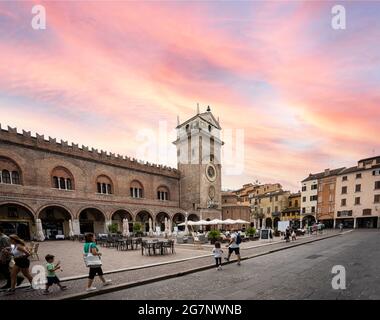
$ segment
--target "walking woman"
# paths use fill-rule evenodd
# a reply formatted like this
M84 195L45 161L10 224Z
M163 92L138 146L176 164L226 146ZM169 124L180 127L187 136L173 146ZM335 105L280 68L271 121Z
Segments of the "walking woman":
M96 275L98 275L102 282L103 282L103 286L109 285L111 282L111 280L105 280L103 276L103 272L101 267L100 265L98 266L90 266L89 269L89 276L88 285L86 290L89 291L93 291L97 289L96 287L93 287L93 282ZM99 250L94 241L94 236L91 232L85 235L84 253L86 256L90 253L94 256L101 256L101 252L99 252Z
M9 236L12 246L11 253L13 256L15 264L11 272L11 288L7 292L7 294L15 294L15 288L17 280L17 274L21 271L24 276L29 280L30 284L29 290L33 290L32 283L33 278L32 277L29 270L30 263L29 259L30 253L26 246L24 241L16 235L11 235Z

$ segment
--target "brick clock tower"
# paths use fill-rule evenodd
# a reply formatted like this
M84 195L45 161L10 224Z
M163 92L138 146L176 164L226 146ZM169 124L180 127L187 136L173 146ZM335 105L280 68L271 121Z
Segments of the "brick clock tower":
M222 219L221 208L221 147L223 143L220 139L220 135L221 127L211 112L210 106L205 113L199 113L199 107L197 107L197 114L188 120L180 124L178 118L177 133L177 139L174 143L177 149L177 157L178 169L181 173L180 184L180 207L187 211L189 215L194 213L201 219Z

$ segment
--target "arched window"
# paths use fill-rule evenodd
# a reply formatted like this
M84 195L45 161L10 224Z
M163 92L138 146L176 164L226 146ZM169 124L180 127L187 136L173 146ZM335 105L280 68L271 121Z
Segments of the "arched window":
M11 182L11 175L10 175L8 170L3 170L3 183L7 183L10 184Z
M15 162L8 158L0 156L0 183L7 184L15 184L19 185L22 184L21 179L21 171L19 167Z
M96 183L97 189L97 193L102 194L112 194L113 192L112 182L110 178L104 175L100 175L102 176L98 176Z
M130 196L133 198L143 198L143 187L141 183L139 181L135 180L131 182L130 189Z
M160 186L157 190L157 199L162 200L160 201L165 201L169 200L169 192L168 188L164 186Z
M63 167L56 167L53 171L51 177L52 175L52 187L61 190L73 190L74 188L74 181L73 176L69 170Z
M11 179L10 172L7 170L3 170L2 173L2 182L6 184L11 184Z
M19 172L17 171L12 171L12 183L15 184L21 184Z

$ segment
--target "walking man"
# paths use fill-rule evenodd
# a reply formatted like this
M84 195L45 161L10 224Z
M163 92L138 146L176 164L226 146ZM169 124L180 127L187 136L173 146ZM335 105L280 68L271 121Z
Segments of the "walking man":
M228 255L228 257L224 259L227 261L229 261L230 257L233 252L236 254L238 262L237 264L240 266L241 264L240 259L240 249L241 237L237 230L233 230L233 234L232 232L231 237L229 244L225 247L228 247L229 250Z

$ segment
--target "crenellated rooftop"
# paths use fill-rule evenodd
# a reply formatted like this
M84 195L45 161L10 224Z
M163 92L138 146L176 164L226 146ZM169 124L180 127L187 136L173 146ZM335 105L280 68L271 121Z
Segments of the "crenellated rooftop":
M81 147L77 144L71 143L63 140L57 141L57 139L49 137L47 140L44 135L37 134L33 136L30 131L22 130L22 134L18 132L17 128L7 127L7 129L2 128L0 123L0 141L5 141L16 144L62 154L69 156L79 157L85 160L96 161L108 165L112 165L122 167L133 170L145 172L154 174L163 175L175 178L179 178L179 172L177 169L162 165L154 164L126 156L92 148L82 145Z

